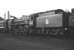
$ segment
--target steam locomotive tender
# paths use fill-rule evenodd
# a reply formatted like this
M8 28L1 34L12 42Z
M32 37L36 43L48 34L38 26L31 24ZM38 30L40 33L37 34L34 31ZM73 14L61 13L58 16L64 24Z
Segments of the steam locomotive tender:
M31 22L34 24L29 24L29 29L27 34L31 35L29 34L35 34L48 35L60 36L69 35L69 31L70 33L69 29L70 27L69 26L71 22L68 22L73 18L70 17L71 13L70 12L66 12L60 9L56 9L58 10L54 10L43 12L37 13L30 15L31 19ZM71 19L70 20L70 18L71 18Z

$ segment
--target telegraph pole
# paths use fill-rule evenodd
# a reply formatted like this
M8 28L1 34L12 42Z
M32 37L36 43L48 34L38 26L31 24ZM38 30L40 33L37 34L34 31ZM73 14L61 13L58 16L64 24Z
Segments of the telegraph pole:
M6 21L6 13L4 13L4 18Z

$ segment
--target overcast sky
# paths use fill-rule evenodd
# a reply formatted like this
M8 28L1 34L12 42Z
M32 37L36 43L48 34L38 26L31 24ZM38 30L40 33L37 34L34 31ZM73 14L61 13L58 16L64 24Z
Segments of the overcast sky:
M13 15L19 18L20 17L23 15L27 15L38 12L47 11L47 10L60 9L69 10L70 12L71 8L74 8L74 1L72 0L0 0L0 16L4 17L4 13L5 13L9 10L11 15Z

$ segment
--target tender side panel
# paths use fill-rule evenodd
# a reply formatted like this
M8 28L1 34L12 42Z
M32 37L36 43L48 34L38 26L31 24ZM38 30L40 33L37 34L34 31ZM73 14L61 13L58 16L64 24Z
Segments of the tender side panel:
M51 14L53 15L47 14L48 15L44 14L46 15L42 14L44 15L39 15L39 17L35 20L37 20L36 23L37 21L36 27L62 27L63 26L62 19L62 14Z

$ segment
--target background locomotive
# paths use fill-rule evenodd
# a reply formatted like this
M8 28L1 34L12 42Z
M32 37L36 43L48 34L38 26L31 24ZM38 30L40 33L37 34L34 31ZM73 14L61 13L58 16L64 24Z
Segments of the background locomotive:
M7 24L6 26L6 20L0 17L0 32L4 32L2 33L6 32L7 28L6 29Z

